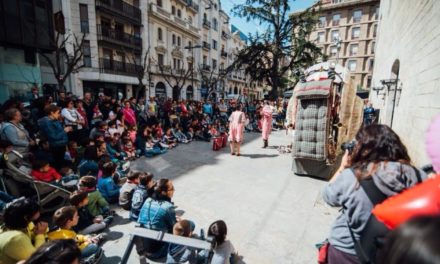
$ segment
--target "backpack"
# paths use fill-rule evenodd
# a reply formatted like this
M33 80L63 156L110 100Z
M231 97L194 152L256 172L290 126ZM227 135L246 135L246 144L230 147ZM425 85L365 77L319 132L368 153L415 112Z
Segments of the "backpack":
M371 214L364 229L361 232L359 241L355 237L353 231L350 225L349 217L347 215L347 224L351 237L354 242L356 254L361 264L374 264L376 261L377 252L383 247L386 237L390 230L385 224L378 220L374 214ZM360 185L363 189L374 206L383 202L389 197L383 194L375 184L372 178L370 178L360 181ZM418 183L423 182L419 171L414 167Z

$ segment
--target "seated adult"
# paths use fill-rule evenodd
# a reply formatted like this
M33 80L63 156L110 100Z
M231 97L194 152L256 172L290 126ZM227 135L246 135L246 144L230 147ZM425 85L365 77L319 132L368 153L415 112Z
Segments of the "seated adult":
M337 207L344 206L345 212L340 213L333 224L329 235L328 264L359 263L354 244L347 223L347 219L355 239L359 240L373 209L373 204L367 195L363 187L359 186L361 181L372 180L377 189L385 196L389 197L397 194L426 178L426 173L411 166L411 161L406 148L401 141L398 135L387 126L375 124L361 128L356 137L356 144L351 154L347 150L344 156L340 167L323 190L323 198L329 205Z
M35 251L39 247L45 242L45 235L47 228L47 223L39 221L34 226L31 221L37 221L40 215L38 204L34 200L22 198L20 198L6 205L4 212L4 228L0 234L0 263L5 264L14 264L19 261L28 259Z
M143 205L139 214L138 223L149 229L171 233L174 225L177 221L173 203L171 201L175 190L171 180L167 179L160 179L155 186L153 196L148 198ZM154 240L144 239L141 246L142 250L138 248L138 252L144 254L151 259L158 259L166 256L168 248L168 243L159 242Z
M5 111L4 116L6 121L2 123L1 130L1 134L0 132L1 139L8 140L13 144L14 150L18 151L23 157L27 158L29 151L29 147L35 145L35 142L29 136L28 132L21 123L22 119L22 116L19 110L15 108L12 108Z

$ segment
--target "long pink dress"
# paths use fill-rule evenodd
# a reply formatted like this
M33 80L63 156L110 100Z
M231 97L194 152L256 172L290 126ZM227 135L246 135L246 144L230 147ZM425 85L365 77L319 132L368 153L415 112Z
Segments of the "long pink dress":
M245 120L245 116L243 112L239 111L234 111L231 115L229 119L230 122L229 127L229 135L228 140L229 142L233 142L242 143L243 139L244 126Z
M265 105L262 110L261 112L262 116L262 134L263 140L268 140L270 134L272 129L272 110L270 106L269 105Z

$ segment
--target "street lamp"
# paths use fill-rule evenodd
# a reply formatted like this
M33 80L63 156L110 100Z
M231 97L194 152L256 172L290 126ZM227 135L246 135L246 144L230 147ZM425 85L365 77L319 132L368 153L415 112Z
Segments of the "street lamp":
M192 54L192 63L191 76L191 80L193 91L193 92L195 91L194 82L194 66L195 62L194 49L197 48L202 48L202 45L198 45L192 46L192 44L183 48L186 49L191 50Z

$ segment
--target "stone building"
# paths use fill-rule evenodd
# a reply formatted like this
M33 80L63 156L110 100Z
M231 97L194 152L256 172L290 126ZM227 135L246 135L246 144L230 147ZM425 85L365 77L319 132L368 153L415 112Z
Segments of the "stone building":
M96 95L103 93L112 97L153 96L167 98L200 99L207 96L208 88L202 82L202 74L211 74L217 76L233 62L233 53L245 46L245 40L232 33L228 15L222 10L220 1L200 0L156 0L150 1L128 0L53 0L64 14L67 31L78 36L86 33L84 49L83 68L72 74L66 84L66 89L81 97L84 92L89 91ZM231 76L222 77L216 85L214 93L217 97L223 97L228 93L232 93L229 88L237 86L235 82L241 83L239 93L245 94L252 89L257 89L256 84L252 85L242 77ZM139 89L136 69L143 64L146 55L150 68L143 80L144 89ZM45 67L42 71L46 85L56 86L56 82L51 76L49 67ZM172 76L187 76L178 81Z
M317 45L322 48L323 53L327 55L329 60L333 60L347 68L351 73L358 90L371 88L372 73L374 66L374 62L375 44L377 32L378 15L380 0L321 0L321 8L319 12L319 21L317 26L310 36L310 40L316 41ZM337 44L339 39L339 45Z
M379 122L390 125L397 132L409 150L410 156L417 165L424 165L430 163L425 151L424 139L426 130L432 118L440 113L440 1L436 0L415 1L409 0L382 0L381 2L378 38L376 46L376 60L373 77L370 99L374 107L380 110Z

